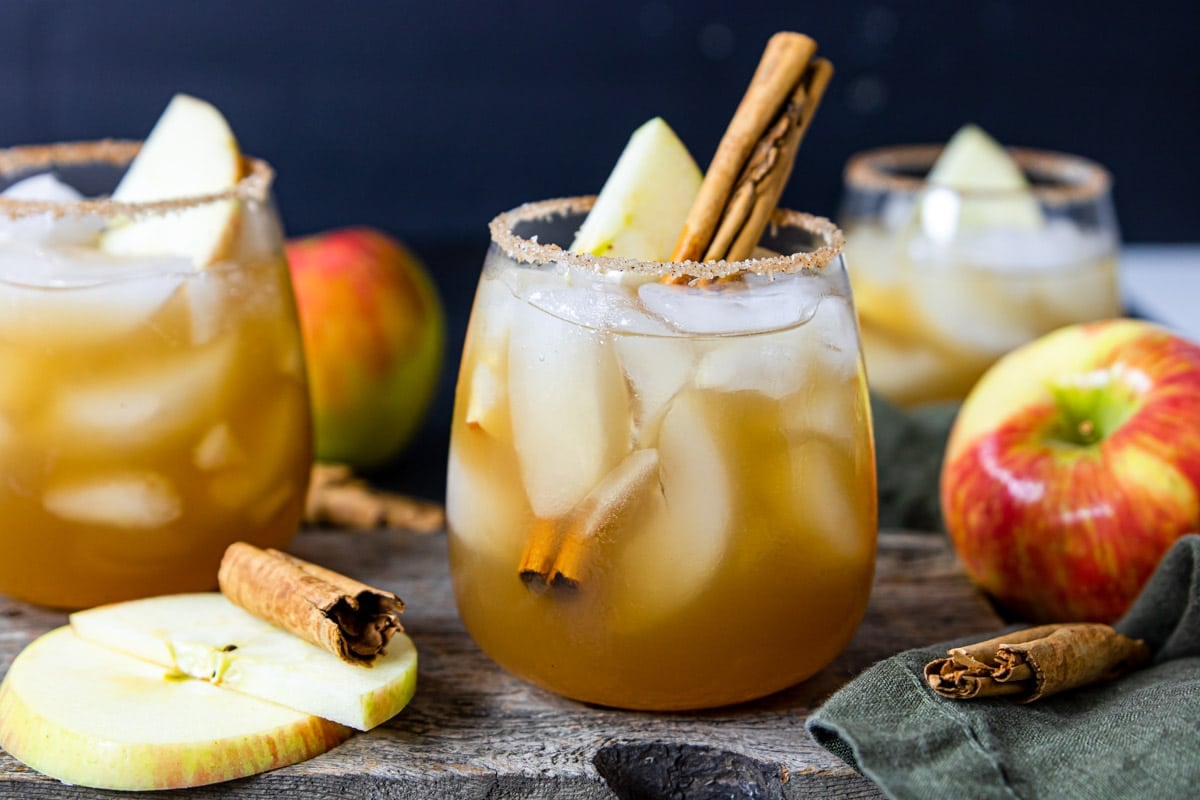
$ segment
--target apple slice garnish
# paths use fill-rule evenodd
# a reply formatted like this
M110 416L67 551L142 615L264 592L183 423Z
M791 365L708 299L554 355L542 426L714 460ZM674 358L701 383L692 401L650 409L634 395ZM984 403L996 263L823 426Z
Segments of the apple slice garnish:
M242 610L217 592L156 597L98 607L70 615L71 625L80 637L105 648L143 660L180 675L213 682L220 687L366 731L392 717L407 704L415 692L417 653L409 637L397 633L384 653L369 668L346 664L335 656Z
M17 655L0 687L0 744L12 756L36 770L70 784L104 789L149 790L190 787L235 779L303 761L327 751L349 737L353 730L340 724L215 686L205 681L182 679L154 664L117 653L79 637L70 627L61 627L39 638Z
M571 250L601 256L625 257L648 261L668 261L701 185L703 175L683 143L662 118L654 118L636 130L623 151L571 246Z
M221 193L234 188L243 176L243 161L236 138L226 120L213 105L181 93L172 98L111 197L116 201L138 203L180 199ZM168 213L157 213L120 223L101 234L100 249L115 255L144 257L168 255L188 257L200 269L226 258L236 238L239 218L238 205L235 200L220 200Z
M925 178L930 187L921 202L922 226L935 239L949 238L956 230L996 228L1027 230L1043 227L1043 217L1040 207L1020 166L995 140L975 125L964 125L950 140ZM957 192L969 193L970 197L965 203ZM937 191L943 187L955 191L947 192Z

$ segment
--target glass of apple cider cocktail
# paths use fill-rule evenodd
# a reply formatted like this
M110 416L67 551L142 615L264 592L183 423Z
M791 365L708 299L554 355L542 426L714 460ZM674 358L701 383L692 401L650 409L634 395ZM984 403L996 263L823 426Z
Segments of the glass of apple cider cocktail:
M876 503L872 434L856 322L837 228L824 219L778 210L760 243L764 257L737 262L669 263L587 255L565 249L593 201L583 198L533 203L497 217L491 224L492 242L477 291L461 365L453 418L447 501L452 576L461 617L485 653L516 675L564 696L611 706L660 710L711 707L764 696L814 675L847 644L866 609L876 549Z
M872 388L901 406L962 399L987 369L1004 353L1067 324L1121 315L1116 260L1119 238L1108 173L1099 165L1078 157L1033 150L1004 150L977 129L967 127L946 146L899 146L858 154L847 165L841 223L846 231L846 248Z
M233 540L282 547L296 532L311 464L311 432L303 357L280 227L270 196L271 170L264 162L233 155L240 171L228 190L195 197L140 203L119 198L144 194L138 183L161 169L125 170L139 150L137 143L95 143L0 150L0 434L0 518L0 591L17 599L69 609L146 595L214 589L220 555ZM79 192L106 199L83 200Z

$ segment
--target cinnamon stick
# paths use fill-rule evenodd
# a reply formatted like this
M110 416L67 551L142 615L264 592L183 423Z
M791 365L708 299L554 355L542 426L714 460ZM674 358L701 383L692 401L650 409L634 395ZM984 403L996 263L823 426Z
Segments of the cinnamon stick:
M385 528L409 530L419 533L431 533L443 530L445 526L444 509L438 504L400 494L380 490L355 477L348 466L340 464L316 463L312 469L304 519L307 524L366 530Z
M631 452L596 484L590 492L559 520L536 520L530 534L519 572L522 581L532 589L541 591L550 586L560 590L573 590L579 587L597 540L608 531L618 528L645 497L649 488L657 483L659 459L656 449L639 449Z
M671 257L673 261L743 260L752 254L788 180L798 146L813 117L834 70L829 60L813 59L818 45L810 38L798 33L783 32L771 37L748 88L719 145Z
M368 586L341 574L272 549L263 550L242 541L228 547L219 568L218 579L221 592L232 602L249 612L337 656L345 662L369 667L376 657L383 654L394 633L404 631L399 618L405 604L394 594Z
M1021 702L1030 702L1068 690L1114 679L1149 662L1150 650L1146 642L1119 635L1111 626L1094 623L1069 623L1042 626L1014 632L971 645L947 650L947 657L933 660L925 666L924 674L931 688L941 696L954 699L964 699L1011 696Z

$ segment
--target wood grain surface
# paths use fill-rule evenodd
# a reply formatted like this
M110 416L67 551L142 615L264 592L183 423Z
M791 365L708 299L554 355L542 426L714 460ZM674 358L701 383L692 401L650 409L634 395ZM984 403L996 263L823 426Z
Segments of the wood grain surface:
M825 698L876 660L929 642L993 630L1002 624L984 600L968 583L942 535L881 533L876 580L867 616L848 649L815 678L760 702L685 715L626 712L588 706L554 696L505 674L475 647L458 620L447 572L444 535L418 536L396 532L372 534L308 531L297 537L291 552L399 594L409 605L403 621L421 653L417 698L397 718L310 761L251 778L183 791L155 793L154 797L207 798L394 798L598 800L663 797L710 798L875 798L881 796L873 784L810 740L803 721ZM4 673L17 653L36 636L66 621L64 616L0 597L0 673ZM127 795L68 786L38 774L0 751L0 798L89 798Z

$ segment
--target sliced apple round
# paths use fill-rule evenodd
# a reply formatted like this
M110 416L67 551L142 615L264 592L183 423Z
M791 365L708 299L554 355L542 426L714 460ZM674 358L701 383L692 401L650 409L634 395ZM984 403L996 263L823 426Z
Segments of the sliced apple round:
M395 635L384 654L367 667L346 664L333 655L244 611L216 592L155 597L98 607L70 615L71 625L81 638L185 676L207 681L223 688L367 731L403 710L415 692L418 654L410 639L402 634Z
M179 199L220 193L235 187L243 175L243 161L236 138L226 120L212 104L180 93L171 100L112 195L114 200L135 203ZM101 235L100 246L106 252L123 256L180 256L190 258L198 269L225 259L236 238L239 219L238 204L233 200L221 200L169 213L152 215L115 225Z
M1007 228L1019 230L1037 229L1043 225L1043 214L1018 163L993 139L976 125L964 125L950 140L928 174L926 181L932 187L921 201L922 224L927 233L936 238L945 238L961 229ZM964 200L960 192L972 195ZM954 191L943 192L940 187Z
M327 751L349 737L353 730L340 724L220 688L205 681L181 679L161 667L114 652L80 638L67 626L41 636L17 656L0 687L0 746L17 759L40 772L70 784L104 789L149 790L190 787L235 779L303 761Z
M702 182L703 175L685 146L663 119L654 118L634 131L571 246L571 250L596 255L634 258L651 261L668 261Z

